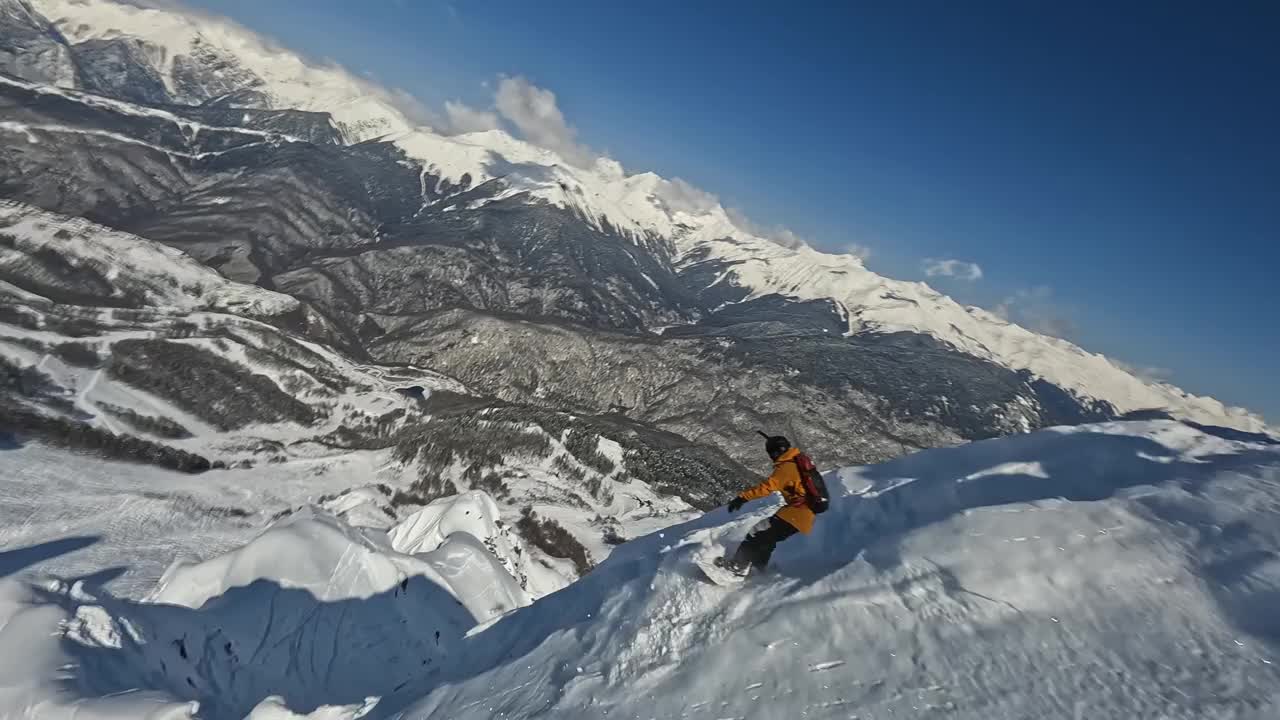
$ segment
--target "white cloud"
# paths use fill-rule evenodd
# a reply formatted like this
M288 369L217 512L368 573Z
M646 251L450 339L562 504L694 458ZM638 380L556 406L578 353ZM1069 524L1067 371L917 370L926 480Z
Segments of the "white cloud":
M531 83L522 76L504 76L499 78L492 109L478 109L460 101L445 102L445 117L436 126L443 132L454 134L511 127L524 140L557 153L568 163L580 167L594 164L598 170L624 175L618 162L600 155L578 141L576 128L567 121L559 107L555 93ZM654 194L671 212L706 213L720 204L719 197L677 177L656 183ZM809 244L801 237L783 226L765 226L751 220L738 210L729 207L726 211L735 226L744 231L793 249ZM864 259L869 253L865 247L850 244L844 251Z
M476 109L459 101L446 101L445 106L445 112L448 131L452 133L463 133L487 131L501 128L502 124L501 120L495 112Z
M596 154L577 141L577 129L567 123L558 105L555 94L551 91L534 85L524 78L517 76L501 78L495 97L497 112L514 126L527 141L558 153L570 164L581 167L589 166L596 159Z
M797 249L808 245L806 240L794 232L787 228L778 226L764 236L784 247L791 249Z
M1072 317L1069 309L1061 305L1055 298L1050 286L1040 285L1029 288L1020 289L1005 298L993 309L993 313L1004 319L1039 333L1069 340L1078 333L1078 325Z
M1173 374L1171 369L1155 366L1150 366L1134 365L1117 359L1112 357L1107 357L1110 362L1125 371L1147 382L1154 383L1164 383L1169 382Z
M1052 289L1044 284L1027 289L1027 288L1017 290L1014 294L1008 296L992 310L995 314L1004 319L1012 321L1012 315L1015 310L1030 304L1040 304L1052 297Z
M808 244L805 240L791 230L781 226L766 226L756 222L747 216L741 209L731 207L724 209L731 223L741 231L770 240L784 247L791 249L802 247Z
M867 246L851 242L840 248L840 252L844 254L850 255L864 262L868 260L872 254L872 250Z
M407 116L410 121L416 124L421 124L433 127L440 125L441 120L437 112L423 103L407 91L397 88L390 88L384 90L387 101Z
M746 233L769 240L789 249L814 246L807 239L787 228L779 225L767 226L754 221L739 208L730 207L724 209L731 223L740 230ZM872 255L872 249L859 243L849 242L835 250L827 251L852 256L864 262Z
M951 277L968 281L976 281L983 278L983 269L976 263L954 259L942 259L926 258L922 265L923 271L927 277Z
M658 184L655 193L658 199L670 210L676 212L701 213L709 211L719 204L719 198L714 194L703 190L680 178L676 177L669 180L664 180Z

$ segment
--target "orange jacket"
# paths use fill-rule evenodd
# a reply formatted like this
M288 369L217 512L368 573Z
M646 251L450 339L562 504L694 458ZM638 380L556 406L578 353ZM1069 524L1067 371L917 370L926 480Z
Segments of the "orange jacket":
M805 501L805 491L800 477L799 468L794 460L800 453L799 449L791 448L778 457L774 464L774 470L768 479L738 495L746 501L762 498L774 492L781 493L787 505L776 513L777 517L796 528L800 532L806 534L811 532L816 515L811 511Z

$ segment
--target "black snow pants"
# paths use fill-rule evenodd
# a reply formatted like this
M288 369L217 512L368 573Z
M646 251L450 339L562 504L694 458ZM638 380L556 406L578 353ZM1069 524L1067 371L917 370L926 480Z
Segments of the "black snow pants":
M742 570L749 564L757 570L762 570L767 564L777 544L798 532L795 527L775 515L767 520L756 525L739 546L731 563Z

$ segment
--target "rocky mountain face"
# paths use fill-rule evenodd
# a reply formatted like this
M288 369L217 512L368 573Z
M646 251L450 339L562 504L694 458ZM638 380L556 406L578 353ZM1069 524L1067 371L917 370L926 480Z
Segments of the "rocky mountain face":
M110 255L89 257L70 235L32 241L52 220L31 220L35 208L87 221L180 251L228 281L252 284L285 304L265 313L260 303L222 308L316 343L352 362L428 368L452 379L463 396L483 396L470 415L503 407L589 418L634 436L677 438L684 457L714 457L710 469L678 494L693 505L711 503L760 460L754 429L786 433L830 465L875 462L923 448L1112 417L1161 393L1123 374L1116 397L1082 391L1079 378L1119 371L1096 356L960 306L924 286L881 279L850 258L778 246L728 226L719 207L693 213L669 197L669 183L655 176L627 176L601 160L593 170L574 169L500 132L450 139L422 130L406 135L371 137L369 128L399 129L404 116L334 101L360 89L338 70L294 66L298 58L244 40L237 56L222 25L202 31L194 19L106 2L0 0L0 196L30 222L10 231L0 277L11 299L99 308L155 309L155 296L202 313L208 308L177 301L191 286L178 277L158 281L178 291L157 296L154 283L128 287ZM474 463L436 466L430 487L463 486L495 469ZM161 365L174 347L125 347L111 367ZM260 422L310 422L336 416L312 409ZM142 324L122 334L167 339L170 332ZM1044 373L1048 360L1079 357L1081 365ZM52 347L65 339L27 334L26 346ZM9 320L36 332L45 326L20 312ZM346 438L391 447L388 434ZM327 101L343 108L341 118L322 112ZM227 431L224 420L203 419L211 428ZM291 384L277 377L276 389L287 395Z
M73 52L65 40L49 21L23 0L0 0L0 24L4 25L0 36L0 64L8 74L36 82L60 85L71 85L77 82Z
M478 198L490 198L499 188L455 186L425 172L390 143L334 144L311 113L225 111L209 108L141 111L138 106L101 103L85 95L0 78L0 106L9 119L0 186L6 196L86 218L174 245L236 279L289 287L358 324L363 312L402 314L459 306L564 318L596 325L637 329L689 319L692 299L663 258L613 233L598 231L563 209L513 197L469 209ZM230 126L203 123L234 121Z
M503 399L599 413L619 411L712 439L739 455L756 426L784 426L800 440L837 453L839 462L882 460L907 450L1030 429L1063 420L1019 374L950 349L926 336L871 334L845 337L840 309L830 302L796 302L777 295L715 309L726 297L698 290L697 279L709 266L675 265L673 249L656 240L647 246L616 230L597 228L569 210L518 194L504 197L500 180L475 187L445 183L389 143L342 144L308 141L251 127L195 124L203 112L143 108L10 80L0 82L0 101L23 132L3 149L12 159L0 173L0 185L11 198L81 216L180 248L233 279L254 282L303 300L335 324L346 350L383 361L441 365ZM491 341L454 350L459 316ZM568 352L566 333L586 347L611 349L586 356ZM771 381L749 382L742 367L769 374ZM1076 408L1073 414L1101 418L1107 408ZM661 386L676 403L643 398ZM533 329L527 333L507 332L511 321ZM673 325L662 337L645 330Z
M694 440L727 449L740 463L757 464L760 454L756 427L787 434L829 462L858 463L894 457L917 449L1018 432L1041 423L1045 414L1033 390L1016 373L947 350L925 337L904 335L833 336L801 327L773 334L752 328L699 337L661 338L455 310L412 321L385 319L389 331L369 343L377 356L437 368L480 390L514 402L580 409L594 414L611 413L642 420Z

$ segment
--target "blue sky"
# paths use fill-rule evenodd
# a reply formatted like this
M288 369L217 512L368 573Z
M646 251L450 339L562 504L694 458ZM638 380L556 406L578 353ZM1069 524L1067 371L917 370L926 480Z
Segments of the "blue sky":
M962 301L1007 310L1016 321L1056 333L1185 387L1280 418L1280 296L1275 281L1280 249L1280 3L1244 0L1228 3L849 3L737 3L455 2L400 0L193 0L193 5L228 16L311 56L332 58L439 109L447 99L489 108L497 77L518 75L553 92L580 141L621 161L628 168L684 178L765 224L785 226L822 249L866 245L871 269L893 277L924 280L926 258L958 259L982 267L981 279L935 276L927 281Z

